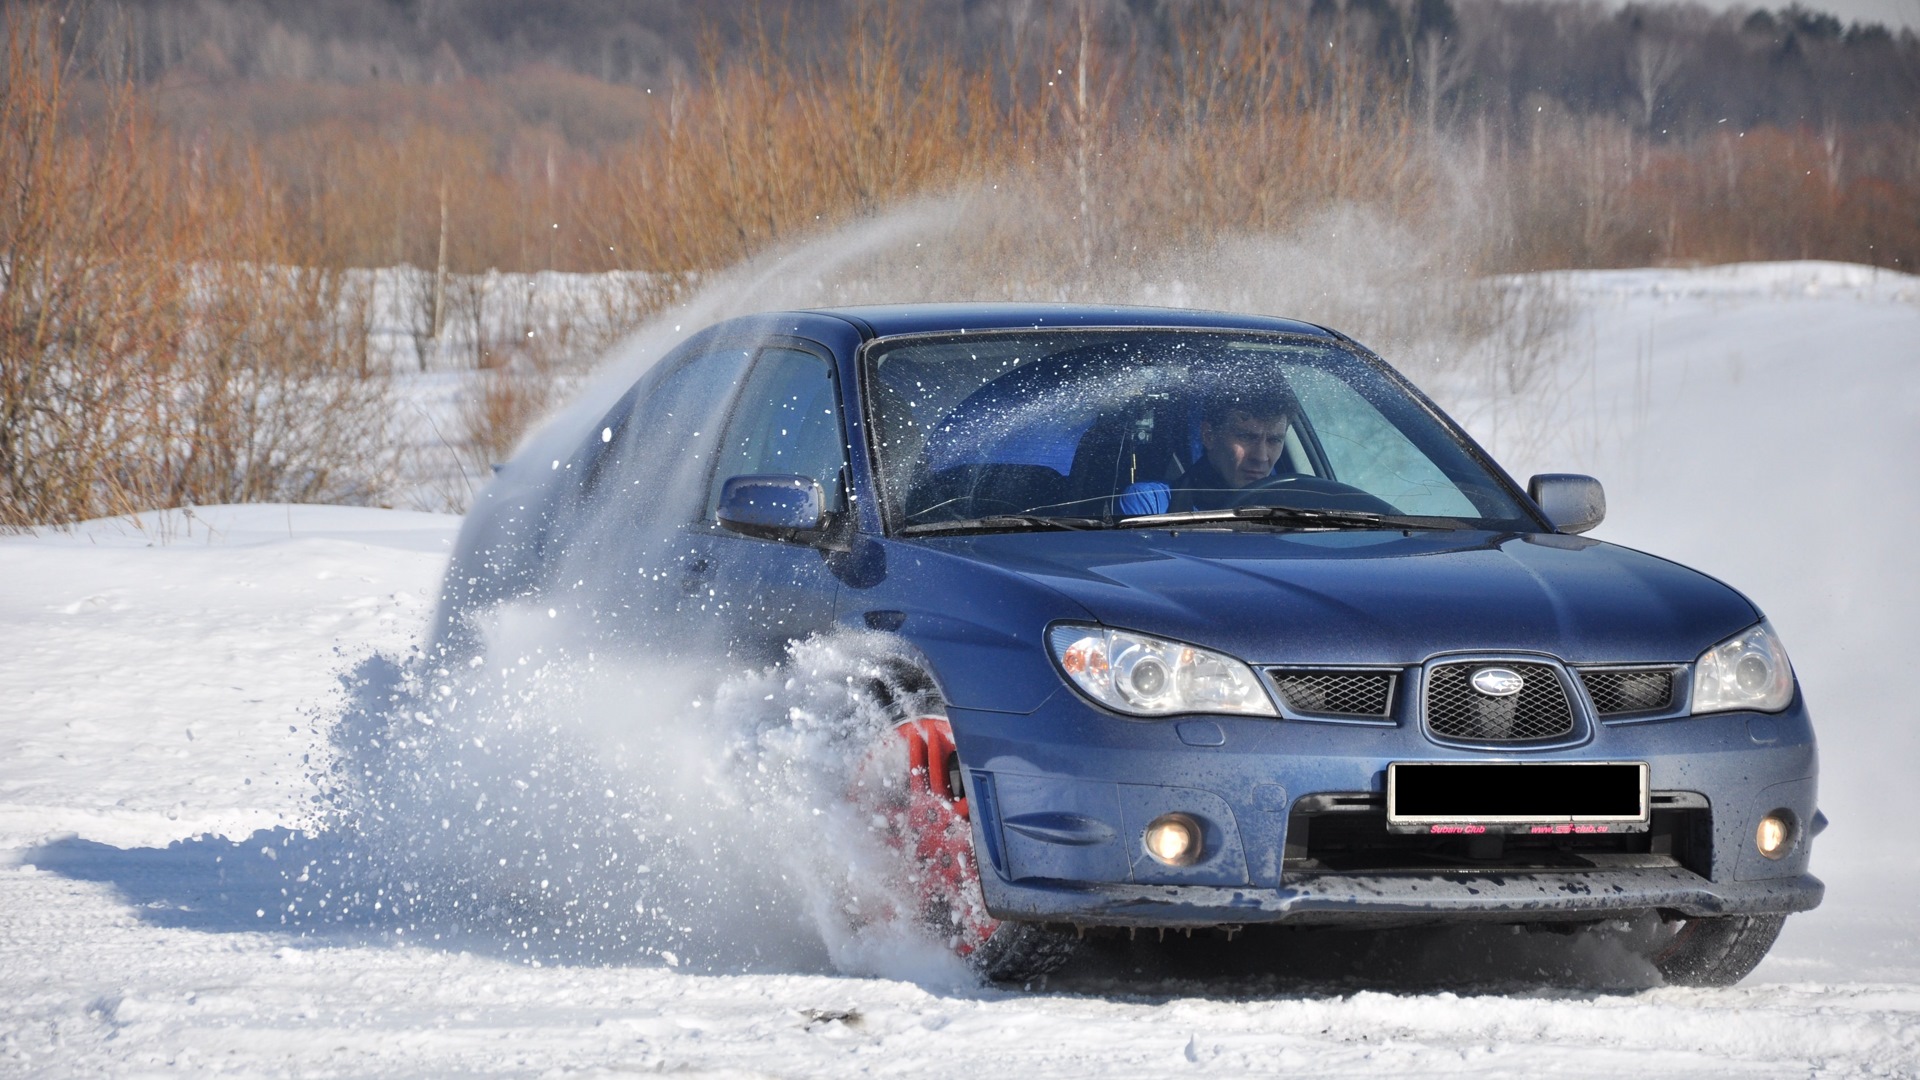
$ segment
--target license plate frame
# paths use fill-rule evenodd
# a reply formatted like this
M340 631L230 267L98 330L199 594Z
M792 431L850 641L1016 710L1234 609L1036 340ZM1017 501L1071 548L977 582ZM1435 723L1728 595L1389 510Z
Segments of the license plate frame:
M1389 763L1386 770L1387 825L1391 832L1460 833L1584 834L1646 831L1650 825L1651 801L1648 763L1628 761L1567 762L1409 761Z

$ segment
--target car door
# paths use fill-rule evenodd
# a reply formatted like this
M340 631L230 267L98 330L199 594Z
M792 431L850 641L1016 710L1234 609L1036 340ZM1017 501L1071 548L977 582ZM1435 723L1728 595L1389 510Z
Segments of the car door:
M789 642L831 628L837 584L826 551L812 543L742 536L719 525L715 514L722 485L732 476L785 473L813 478L821 485L829 512L843 514L847 505L846 484L847 450L835 376L827 350L810 342L786 341L761 348L723 431L712 469L703 521L692 531L692 547L698 552L688 565L683 587L683 609L710 617L732 657L751 664L778 661Z
M597 625L607 644L638 650L703 654L709 644L694 637L681 614L686 568L707 558L705 547L696 547L710 467L727 410L744 384L755 349L749 346L693 339L655 365L588 434L574 454L549 464L559 486L575 488L572 507L555 516L545 549L547 589L542 605L573 608L581 619Z

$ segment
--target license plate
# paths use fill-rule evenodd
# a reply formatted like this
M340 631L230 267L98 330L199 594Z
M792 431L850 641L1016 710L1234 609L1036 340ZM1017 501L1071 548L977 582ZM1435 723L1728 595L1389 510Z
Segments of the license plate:
M1649 821L1648 765L1643 762L1394 762L1387 768L1387 811L1390 830L1429 833L1603 833L1645 830Z

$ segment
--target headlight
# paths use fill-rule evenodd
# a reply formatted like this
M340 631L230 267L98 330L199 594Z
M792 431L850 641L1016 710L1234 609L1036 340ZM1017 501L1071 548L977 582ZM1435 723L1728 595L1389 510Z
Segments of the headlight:
M1049 631L1049 643L1056 662L1082 692L1113 710L1134 715L1155 716L1189 713L1230 713L1276 716L1276 710L1250 668L1239 660L1205 649L1119 630L1062 624Z
M1694 667L1692 711L1698 713L1743 709L1772 712L1782 710L1792 701L1794 680L1785 649L1764 621L1754 627L1710 649L1700 656Z

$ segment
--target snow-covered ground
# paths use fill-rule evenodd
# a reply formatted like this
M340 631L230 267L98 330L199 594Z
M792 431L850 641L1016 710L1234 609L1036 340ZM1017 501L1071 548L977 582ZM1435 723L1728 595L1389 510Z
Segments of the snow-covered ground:
M1517 983L1558 945L1513 933L1305 936L1176 950L1115 946L1031 993L978 988L934 964L915 980L838 975L821 958L696 968L677 957L544 965L392 924L330 929L302 888L316 861L351 856L305 832L328 821L314 781L345 705L340 678L371 654L404 655L426 618L458 519L373 509L268 506L211 508L0 540L0 1074L563 1075L657 1071L731 1076L1292 1074L1786 1076L1920 1075L1920 852L1906 829L1920 742L1906 659L1920 638L1920 581L1905 552L1920 512L1920 280L1853 267L1803 263L1565 275L1551 281L1577 312L1562 365L1535 378L1514 402L1452 401L1513 472L1589 471L1607 482L1611 514L1596 536L1668 555L1730 580L1766 609L1791 649L1822 735L1822 804L1833 821L1814 858L1830 889L1824 907L1792 919L1770 959L1734 990L1569 991ZM751 940L766 928L744 923L706 929ZM1504 970L1499 986L1462 973Z

